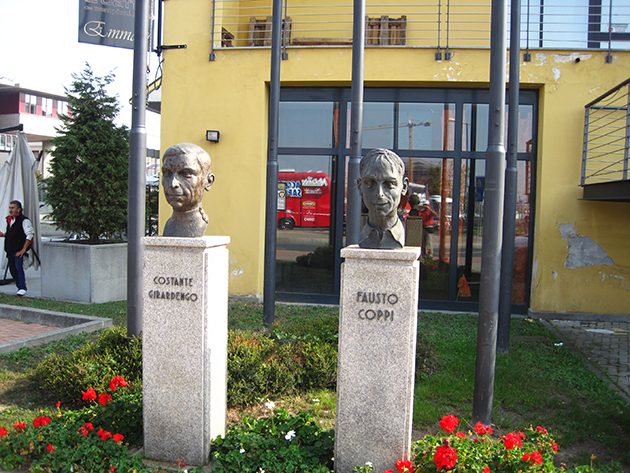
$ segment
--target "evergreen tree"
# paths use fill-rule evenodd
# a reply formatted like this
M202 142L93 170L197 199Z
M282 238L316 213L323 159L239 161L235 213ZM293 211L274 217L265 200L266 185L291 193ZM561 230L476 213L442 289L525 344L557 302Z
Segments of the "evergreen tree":
M95 76L88 63L81 74L74 74L71 88L65 88L68 104L68 115L60 117L63 123L52 143L54 147L51 169L52 177L47 179L47 201L52 207L52 216L59 229L87 238L92 245L102 238L119 238L126 229L127 219L128 172L128 130L123 126L119 127L114 124L114 120L119 111L118 98L108 96L105 89L115 78L112 73L102 77Z

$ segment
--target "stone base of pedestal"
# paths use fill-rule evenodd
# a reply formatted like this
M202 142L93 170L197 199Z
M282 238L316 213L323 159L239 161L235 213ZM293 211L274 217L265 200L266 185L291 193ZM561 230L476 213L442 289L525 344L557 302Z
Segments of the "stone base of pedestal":
M229 262L227 246L230 238L214 236L197 238L150 237L141 239L145 248L143 288L144 297L143 320L143 345L144 453L151 460L173 461L183 457L187 464L204 465L208 463L211 439L224 434L226 425L227 339L227 314Z
M371 462L377 472L395 468L396 460L409 458L411 439L414 385L420 248L408 247L397 250L383 250L363 249L353 245L341 250L341 255L346 261L342 264L341 283L339 348L337 399L335 430L335 473L349 473L356 467Z

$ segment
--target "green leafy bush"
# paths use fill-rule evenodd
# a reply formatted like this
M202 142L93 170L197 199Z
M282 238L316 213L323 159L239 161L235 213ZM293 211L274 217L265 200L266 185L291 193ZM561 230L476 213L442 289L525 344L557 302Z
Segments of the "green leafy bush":
M215 461L213 473L279 472L288 473L298 472L303 473L329 473L333 466L334 431L324 431L318 426L309 413L300 413L294 417L283 410L276 410L272 417L259 419L245 418L242 424L229 430L224 437L219 437L212 442L212 457Z
M275 397L315 388L328 388L336 384L337 354L336 346L322 341L293 339L289 340L279 340L263 334L254 334L250 332L230 332L228 336L228 404L233 405L246 404L259 401L266 397Z
M72 403L81 398L83 392L91 387L100 392L104 392L108 387L108 380L117 375L123 376L127 380L133 384L141 384L142 364L142 339L134 338L127 340L125 327L116 327L104 331L95 343L89 343L68 356L61 356L53 353L36 368L35 375L39 388L52 394L64 402Z

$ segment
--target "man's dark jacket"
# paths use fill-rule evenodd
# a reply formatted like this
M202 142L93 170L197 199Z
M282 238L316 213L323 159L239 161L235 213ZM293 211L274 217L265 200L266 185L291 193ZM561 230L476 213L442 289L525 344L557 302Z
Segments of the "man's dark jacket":
M13 255L22 250L23 247L26 240L26 235L23 229L23 220L27 219L27 217L20 213L15 219L14 223L10 227L7 222L7 230L5 236L5 240L4 244L6 253L9 255Z

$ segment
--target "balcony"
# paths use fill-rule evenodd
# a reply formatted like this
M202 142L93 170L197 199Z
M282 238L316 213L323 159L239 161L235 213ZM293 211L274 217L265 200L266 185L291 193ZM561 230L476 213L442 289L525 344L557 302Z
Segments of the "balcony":
M490 49L491 0L426 0L422 2L407 0L380 1L366 0L366 47L406 47L435 49L437 59L449 59L452 49L475 48ZM531 49L608 50L611 63L613 50L630 50L630 2L626 0L609 0L604 6L601 0L521 0L521 48L526 50L525 61ZM283 9L283 48L349 47L352 43L353 6L350 0L286 0ZM213 0L213 49L270 47L271 42L272 0Z
M629 158L630 138L630 116L629 112L630 88L630 78L623 82L585 106L585 117L581 183L584 200L611 201L630 202Z

